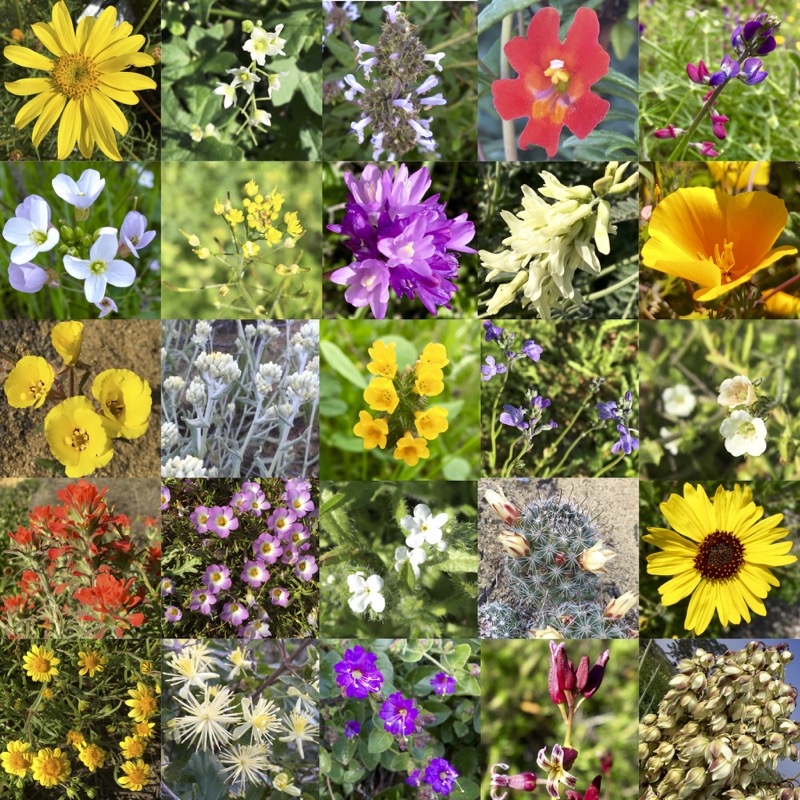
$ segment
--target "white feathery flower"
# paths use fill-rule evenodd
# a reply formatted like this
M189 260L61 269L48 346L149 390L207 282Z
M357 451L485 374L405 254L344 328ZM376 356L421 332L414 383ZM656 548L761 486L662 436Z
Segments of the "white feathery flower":
M262 744L248 745L241 745L237 744L223 750L218 757L223 766L222 772L234 785L235 792L242 793L246 791L248 782L252 784L268 785L269 779L267 772L270 766L267 758L268 754L268 748Z
M265 740L271 744L273 733L281 729L281 724L278 718L278 709L273 701L260 698L254 706L251 697L243 697L241 703L242 715L245 721L233 730L233 738L237 739L249 731L251 740L260 743Z
M212 696L209 689L205 687L203 700L200 701L192 695L176 700L184 713L173 720L176 737L180 742L194 745L201 750L215 750L230 743L232 736L228 726L240 723L243 717L232 710L233 695L228 687L224 687Z
M184 698L189 696L191 687L197 686L205 690L207 681L214 680L218 677L216 673L211 671L212 659L207 656L204 648L200 649L189 645L179 652L170 652L167 658L167 683L173 686L180 686L179 695Z
M315 742L318 734L318 725L314 722L312 717L301 708L302 699L298 699L295 707L284 720L284 728L287 732L285 736L278 737L280 741L287 742L294 742L302 759L304 758L303 741Z

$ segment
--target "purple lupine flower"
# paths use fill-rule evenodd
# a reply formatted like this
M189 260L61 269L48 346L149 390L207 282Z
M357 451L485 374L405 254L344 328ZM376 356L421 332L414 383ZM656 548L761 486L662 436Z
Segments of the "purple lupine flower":
M205 615L211 615L211 606L216 603L216 597L210 592L205 589L199 589L192 591L189 605L189 609L197 611Z
M439 672L430 681L430 685L434 688L434 693L442 696L451 694L455 691L456 685L456 679L443 672Z
M520 430L525 430L529 428L529 424L525 421L523 408L506 404L503 406L504 410L499 417L500 423L518 428Z
M182 611L178 607L170 605L165 609L165 613L164 615L167 622L175 623L182 619Z
M252 588L257 589L269 580L270 574L263 562L256 560L246 560L242 571L240 575L241 580L246 583Z
M710 117L712 124L712 134L721 140L725 139L727 134L723 125L729 121L728 116L711 113Z
M284 587L276 587L271 589L269 593L272 604L283 607L287 606L290 598L290 594Z
M445 758L433 758L424 773L424 779L432 788L436 792L443 795L449 794L454 787L455 779L459 777L459 773L455 769Z
M215 595L222 591L230 588L231 582L229 569L225 565L212 564L205 571L201 579L203 583L209 591Z
M253 548L255 556L267 564L274 564L283 553L283 548L279 539L278 539L266 531L254 541Z
M494 375L505 373L507 369L506 365L501 363L497 364L493 356L490 355L485 358L486 364L481 366L480 370L482 374L481 380L486 381L490 380Z
M762 65L761 59L755 58L747 58L742 65L738 79L749 85L755 85L765 80L768 75L767 71L761 69Z
M167 509L169 502L171 498L171 493L168 487L162 485L161 490L161 509L162 511Z
M139 257L138 250L143 248L150 244L156 236L156 232L147 230L148 219L141 213L137 211L131 211L126 214L119 232L119 255L124 258L131 253L137 258Z
M387 731L395 736L412 734L416 732L416 726L415 721L419 713L413 698L405 700L400 692L395 692L384 701L378 716L384 720L384 726Z
M599 420L604 421L615 419L614 420L619 419L619 410L615 401L605 402L601 401L596 404Z
M494 325L490 320L484 320L483 325L485 332L485 340L488 342L499 340L503 334L503 330L501 327Z
M208 511L207 530L212 532L221 538L227 538L231 531L239 528L239 521L234 515L233 509L229 506L213 506Z
M551 400L543 397L539 395L537 395L531 399L531 405L540 411L543 410L551 405Z
M532 340L526 340L523 345L522 349L522 353L535 362L538 362L543 352L543 347L537 344Z
M617 454L621 451L628 455L632 452L639 449L639 439L631 435L625 426L620 424L616 426L621 438L612 446L612 453Z
M228 622L234 627L239 627L250 615L245 605L236 601L227 603L223 606L223 610L221 614L221 620Z
M194 524L198 533L206 533L208 530L208 523L210 516L210 509L204 506L198 506L188 519Z
M707 84L710 76L710 73L703 60L700 60L697 66L691 63L687 64L686 70L689 77L694 83L702 85Z
M345 724L344 729L344 736L349 739L357 737L360 733L361 727L359 722L355 720L350 720Z
M332 272L331 281L346 286L345 300L356 308L369 306L375 319L383 319L387 312L390 289L398 296L418 299L434 317L441 306L449 308L452 297L457 290L458 258L453 252L475 253L468 245L475 233L474 226L465 213L453 219L447 219L444 203L438 202L438 195L422 200L431 183L429 172L425 167L410 175L406 164L382 170L370 163L357 179L352 173L345 173L348 195L345 214L340 224L328 225L329 230L348 237L344 244L353 254L353 261L347 266Z
M738 62L734 60L726 53L720 64L720 68L717 72L713 73L709 79L709 86L716 87L737 76L739 72L740 66Z
M315 573L318 572L318 567L313 556L308 555L301 558L295 564L294 574L302 580L305 581L310 581Z
M366 651L360 646L356 646L345 651L343 660L334 665L334 670L337 674L336 680L339 686L345 689L347 697L357 699L366 699L370 693L379 693L384 679L383 674L376 668L377 655Z
M415 769L410 773L405 782L409 785L413 787L417 787L420 785L421 771L420 769Z

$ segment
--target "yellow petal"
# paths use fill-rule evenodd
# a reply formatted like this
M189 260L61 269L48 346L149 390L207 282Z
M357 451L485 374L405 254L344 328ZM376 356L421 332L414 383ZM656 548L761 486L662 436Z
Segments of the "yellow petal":
M114 25L116 21L117 11L113 6L108 6L100 15L96 17L94 25L84 47L83 52L88 57L95 58L107 45L109 37L114 29Z
M128 130L128 122L124 115L116 104L106 96L100 92L94 92L91 96L90 105L94 104L100 114L106 118L114 129L124 136Z
M65 52L73 53L78 52L78 46L72 21L65 2L59 0L52 9L52 25L55 30L60 43L63 45Z
M98 64L98 68L101 73L106 74L117 73L129 67L147 67L151 66L155 63L153 58L146 53L136 52L126 54L111 58Z
M50 52L57 57L59 57L64 54L64 49L58 39L55 29L48 23L42 22L32 23L31 26L35 35Z
M797 249L791 246L781 246L771 251L765 256L763 260L750 271L735 280L729 282L709 289L700 289L693 293L694 299L705 301L716 299L740 285L750 280L755 273L770 266L784 256L792 255L798 253Z
M145 38L142 34L137 34L112 43L112 44L104 48L95 58L101 69L104 62L114 58L139 51L145 43Z
M83 53L95 24L95 18L93 17L86 16L79 21L76 30L76 40L77 38L79 52Z
M678 557L671 553L660 552L647 556L647 570L649 574L658 575L672 575L680 573L692 568L693 560L691 557Z
M101 75L100 80L104 85L120 90L138 91L158 88L156 82L149 77L137 73L117 72L118 73L105 74Z
M58 156L59 160L65 160L72 152L78 138L80 121L79 104L76 100L70 100L67 104L64 110L59 127L58 138Z
M95 140L88 117L85 111L84 104L85 97L79 103L79 131L78 146L81 153L84 158L90 158L93 153L95 145Z
M27 78L4 84L6 90L15 95L25 96L49 91L52 87L51 79L46 78Z
M28 125L32 120L39 116L44 108L51 99L57 96L56 91L51 91L40 94L20 108L16 116L14 123L17 128L21 129Z
M134 92L120 90L107 85L102 81L97 89L114 102L130 105L136 105L139 101L137 96Z
M713 617L716 605L716 590L710 582L704 581L698 587L691 596L684 625L688 630L693 631L699 636L703 633L710 623Z
M4 54L6 58L14 63L27 68L51 71L53 67L54 63L51 59L28 48L14 45L4 47Z
M43 109L34 127L32 134L32 139L34 146L38 147L44 137L54 125L62 111L66 102L66 97L59 93L55 93Z
M98 146L108 157L118 161L122 160L118 150L115 138L110 121L104 117L100 110L100 106L95 102L95 98L103 94L96 92L82 98L83 110L89 122L93 136Z
M678 575L661 585L658 590L661 596L661 602L665 605L671 605L678 602L692 593L700 582L702 576L697 571L692 569Z

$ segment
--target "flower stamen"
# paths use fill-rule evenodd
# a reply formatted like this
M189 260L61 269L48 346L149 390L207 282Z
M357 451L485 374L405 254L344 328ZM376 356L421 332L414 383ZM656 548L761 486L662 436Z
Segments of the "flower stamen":
M52 72L52 77L56 88L64 95L72 99L79 99L96 89L99 85L100 73L94 60L80 53L65 53L55 61Z

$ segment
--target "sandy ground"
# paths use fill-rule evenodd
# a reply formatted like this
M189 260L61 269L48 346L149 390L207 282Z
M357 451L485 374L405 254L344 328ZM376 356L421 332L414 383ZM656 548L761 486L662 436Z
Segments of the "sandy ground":
M130 369L148 381L153 391L153 407L149 430L130 444L115 442L115 455L105 467L96 472L94 476L137 478L160 476L160 321L89 320L84 322L84 328L81 359L94 367L85 385L83 394L91 399L91 382L100 371L113 368ZM37 466L34 458L53 458L43 433L43 422L49 408L31 409L12 409L2 395L0 404L0 477L24 477L45 476L49 474L43 467ZM58 373L63 363L52 346L50 334L55 323L48 321L0 321L0 381L4 381L16 361L24 355L38 355L47 359Z
M638 480L615 478L576 478L570 479L527 480L509 479L483 479L479 481L479 602L504 602L516 607L519 603L509 590L504 568L505 553L495 537L504 527L483 497L485 491L490 488L501 491L521 509L537 497L556 493L581 504L593 519L605 542L618 555L607 564L608 574L602 578L600 599L603 604L629 590L638 592L638 541L639 499Z

